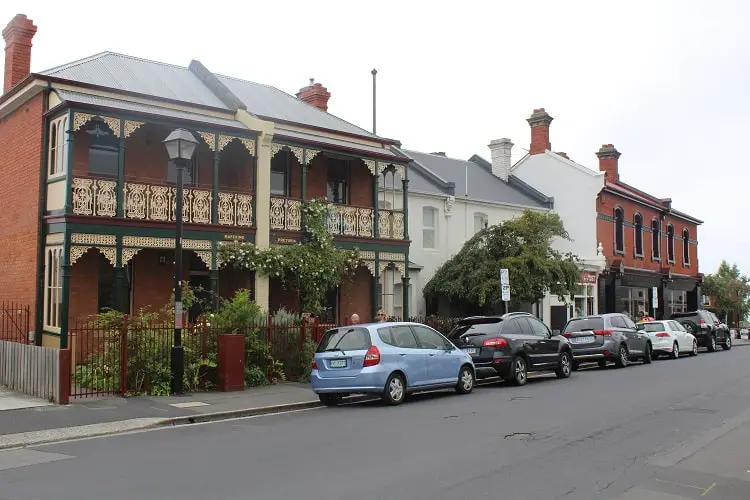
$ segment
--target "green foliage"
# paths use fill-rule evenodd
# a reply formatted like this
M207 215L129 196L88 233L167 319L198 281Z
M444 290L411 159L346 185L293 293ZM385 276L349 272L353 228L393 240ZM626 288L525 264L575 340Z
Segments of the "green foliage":
M218 312L209 316L212 326L221 329L225 333L238 333L243 334L254 330L260 322L263 315L259 306L250 299L250 290L238 290L232 298L222 302Z
M317 347L316 343L311 338L310 334L307 334L300 355L300 366L301 370L300 381L305 382L309 382L312 368L312 363Z
M326 293L340 284L343 278L352 273L360 263L358 251L341 249L333 246L333 238L326 228L327 204L325 200L316 199L304 202L301 211L309 241L293 245L273 246L259 251L253 244L237 243L222 245L219 252L222 265L242 269L248 269L280 280L284 286L297 290L300 297L302 310L306 312L320 313L323 308Z
M525 211L521 216L481 230L465 244L459 253L440 267L433 278L425 286L424 293L427 300L449 299L452 303L480 309L496 306L500 303L499 273L501 268L509 269L512 303L517 304L538 301L548 292L562 297L575 295L581 274L575 255L558 252L550 246L555 239L570 239L558 214Z
M717 314L723 317L730 313L741 321L745 319L750 311L750 279L743 275L736 264L730 266L726 261L722 261L716 273L704 277L703 294L712 297Z
M302 324L302 318L301 314L294 313L287 310L286 308L282 307L277 312L273 314L272 319L273 325L293 325L298 326Z

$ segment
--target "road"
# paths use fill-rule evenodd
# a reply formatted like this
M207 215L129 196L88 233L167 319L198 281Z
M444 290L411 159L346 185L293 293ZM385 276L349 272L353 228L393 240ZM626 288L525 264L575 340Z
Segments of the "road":
M440 499L565 500L610 499L615 500L750 499L750 347L677 360L661 360L648 365L579 371L567 380L544 377L532 380L526 387L515 388L500 383L482 387L467 397L448 392L416 396L400 407L388 408L373 402L78 441L0 453L0 500L160 499L356 500L435 500Z

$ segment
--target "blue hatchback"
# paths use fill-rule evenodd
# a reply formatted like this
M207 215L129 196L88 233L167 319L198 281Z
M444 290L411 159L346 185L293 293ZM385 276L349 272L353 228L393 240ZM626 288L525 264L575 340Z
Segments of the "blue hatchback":
M392 322L347 326L327 331L321 341L314 357L311 375L312 388L324 405L331 406L339 404L345 395L356 393L379 394L386 403L392 405L400 404L408 393L433 389L452 387L460 394L470 393L474 389L475 379L474 365L471 358L438 332L422 324L403 322Z

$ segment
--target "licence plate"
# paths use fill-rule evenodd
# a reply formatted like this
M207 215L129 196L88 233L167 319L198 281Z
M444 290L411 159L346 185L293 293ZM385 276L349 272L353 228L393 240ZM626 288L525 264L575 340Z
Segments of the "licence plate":
M572 343L579 344L583 344L592 343L596 340L594 336L583 336L581 337L575 337L571 339Z
M477 348L466 348L462 349L468 354L473 356L478 355L479 351Z
M347 366L347 361L344 359L333 359L335 360L330 360L329 363L330 368L343 368Z

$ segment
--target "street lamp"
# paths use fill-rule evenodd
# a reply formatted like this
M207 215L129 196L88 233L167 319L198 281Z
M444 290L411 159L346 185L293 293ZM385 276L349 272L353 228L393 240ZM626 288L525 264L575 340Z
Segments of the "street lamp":
M182 224L183 206L183 174L193 155L198 143L191 133L184 129L175 129L163 142L166 147L169 158L176 166L177 177L175 218L176 222L175 249L175 276L174 291L175 301L174 314L175 318L174 343L171 352L172 392L176 394L183 394L184 352L181 340L181 332L183 325L183 313L181 296L182 258L182 244L183 228Z

